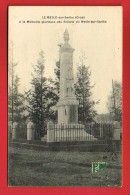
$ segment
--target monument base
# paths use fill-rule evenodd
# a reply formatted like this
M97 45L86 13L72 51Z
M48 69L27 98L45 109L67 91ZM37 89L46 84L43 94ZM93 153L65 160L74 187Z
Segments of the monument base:
M65 99L60 99L57 105L58 115L58 124L69 124L73 123L77 124L78 122L78 104L79 104L75 97L69 97Z
M84 125L80 124L66 124L62 125L59 124L55 125L55 141L58 142L73 141L93 141L98 140L92 135L88 134L85 130Z

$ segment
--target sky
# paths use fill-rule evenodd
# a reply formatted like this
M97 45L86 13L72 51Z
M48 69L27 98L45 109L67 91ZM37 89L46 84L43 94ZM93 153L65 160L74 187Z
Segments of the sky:
M92 86L95 82L95 86L92 90L93 95L92 97L95 101L100 99L100 104L96 108L99 113L106 113L108 112L106 104L108 96L110 93L112 86L112 80L122 81L122 10L120 6L98 7L91 7L81 6L71 7L64 6L55 7L47 6L49 7L41 6L25 6L27 7L19 6L11 6L9 9L9 40L8 44L9 52L9 64L12 60L18 64L15 68L15 72L20 78L20 92L26 91L30 88L31 74L33 71L33 65L35 65L39 57L39 53L41 49L45 51L45 75L48 76L54 77L55 62L59 59L59 51L58 44L63 42L63 34L66 28L68 29L70 39L69 42L71 46L75 49L73 57L73 62L74 74L76 78L77 65L79 61L79 57L84 53L86 57L86 66L90 66L91 74L91 80ZM13 44L13 50L12 47L12 42Z

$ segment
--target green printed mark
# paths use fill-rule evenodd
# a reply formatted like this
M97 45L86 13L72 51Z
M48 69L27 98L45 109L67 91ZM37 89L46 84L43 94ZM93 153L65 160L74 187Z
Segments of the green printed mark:
M95 173L102 169L107 167L107 163L105 162L92 162L92 173Z

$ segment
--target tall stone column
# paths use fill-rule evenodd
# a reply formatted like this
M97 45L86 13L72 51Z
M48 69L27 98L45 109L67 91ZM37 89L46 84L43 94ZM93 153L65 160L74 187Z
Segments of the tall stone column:
M67 28L64 33L64 44L61 46L60 51L60 97L59 101L57 105L58 111L58 124L65 123L63 124L78 123L78 102L75 95L74 85L73 66L73 54L74 50L68 42L69 42L69 34Z

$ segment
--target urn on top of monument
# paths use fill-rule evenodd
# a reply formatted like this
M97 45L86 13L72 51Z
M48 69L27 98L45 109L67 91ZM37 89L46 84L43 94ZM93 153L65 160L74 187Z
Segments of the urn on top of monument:
M64 41L64 43L60 49L60 52L69 51L69 52L73 52L74 50L68 42L69 42L69 34L67 29L66 29L63 35Z
M64 33L64 41L67 42L68 42L69 38L69 34L67 28Z
M73 54L74 50L68 42L69 40L69 34L67 29L66 29L63 36L64 38L64 44L61 46L60 51L60 75L62 75L61 79L60 80L60 99L63 99L67 97L68 96L70 97L75 96L74 88L74 84L73 69Z

